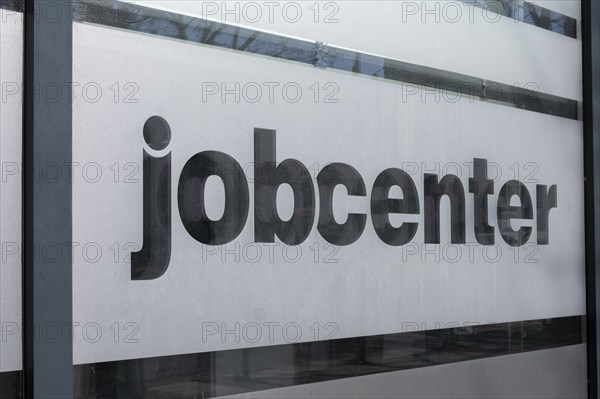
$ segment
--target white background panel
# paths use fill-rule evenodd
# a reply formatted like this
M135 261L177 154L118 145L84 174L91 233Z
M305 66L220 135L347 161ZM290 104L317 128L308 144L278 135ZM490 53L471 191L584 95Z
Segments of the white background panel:
M203 323L294 323L303 329L302 341L313 340L309 326L333 322L340 328L334 338L401 332L405 323L418 323L434 329L437 323L476 324L585 314L582 126L580 122L467 99L454 103L404 95L403 85L276 60L84 24L74 24L74 81L97 83L106 93L96 102L75 99L73 161L85 165L95 161L103 170L103 177L94 183L76 176L73 187L73 240L79 243L73 263L73 320L81 325L96 322L105 334L96 342L75 333L74 364L226 349L286 342L280 333L271 343L265 333L259 342L202 337ZM524 253L516 254L495 234L503 254L495 263L485 261L478 245L472 262L466 253L455 263L405 255L404 248L386 246L375 234L369 216L365 232L355 244L338 250L338 263L322 263L325 242L314 227L307 241L300 246L304 254L297 263L282 261L281 245L272 264L266 254L256 263L215 256L202 257L207 250L184 230L177 209L177 182L185 162L196 153L208 150L224 151L245 166L253 162L253 129L257 127L277 129L277 161L292 157L309 166L345 161L361 173L369 192L379 172L411 162L424 163L431 169L454 162L461 164L480 157L499 163L502 175L490 200L490 220L495 224L495 206L502 183L515 177L510 167L519 162L521 181L525 176L524 164L531 162L539 168L535 176L542 184L558 184L558 207L550 214L550 245L539 248L534 263L525 262ZM150 281L130 281L130 266L124 259L126 243L142 244L142 183L123 183L123 174L116 184L110 165L142 162L142 125L152 115L162 115L171 125L173 250L169 269L161 278ZM211 97L203 102L203 82L226 83L228 87L249 82L294 82L304 89L304 96L297 103L287 103L277 93L273 104L264 99L257 103ZM309 88L316 83L334 82L339 89L335 104L316 103ZM109 88L115 84L137 83L136 103L116 102ZM138 327L134 343L115 342L110 326L132 322ZM249 220L241 234L228 248L253 243L253 187L251 183ZM423 242L423 170L413 176L420 195L421 213L415 244ZM341 201L342 211L369 211L368 197ZM472 194L466 194L467 242L474 243ZM87 262L79 251L90 242L102 248L103 256ZM442 243L449 243L448 203L442 202ZM321 248L320 262L314 262L311 245ZM207 193L207 201L216 205L217 190ZM469 172L464 168L461 179L467 191ZM535 183L526 183L535 202ZM122 247L116 260L112 245Z
M198 15L254 28L321 42L408 62L465 74L512 85L517 84L522 87L532 82L543 92L577 100L582 100L581 57L581 41L467 5L460 1L352 1L320 2L319 22L315 23L315 13L311 8L314 2L276 2L279 6L273 10L271 23L269 9L260 2L261 17L257 18L253 8L244 8L245 2L161 1L135 1L135 3ZM283 11L289 3L298 4L301 8L301 16L295 23L295 8L290 5L285 18ZM324 23L324 17L335 10L336 23ZM223 10L235 10L236 3L239 11L223 16ZM325 8L328 3L334 3L336 8Z
M11 11L0 10L0 81L2 85L0 108L0 156L2 177L0 189L0 239L2 247L0 263L0 324L2 335L0 342L0 372L19 370L22 368L21 357L21 254L19 249L21 241L21 175L20 171L22 151L22 113L22 57L23 35L22 14Z

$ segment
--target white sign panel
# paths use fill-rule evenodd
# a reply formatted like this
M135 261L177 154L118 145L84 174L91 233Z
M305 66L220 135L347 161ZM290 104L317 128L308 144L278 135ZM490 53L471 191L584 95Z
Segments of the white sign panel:
M394 82L76 22L74 29L74 81L79 83L73 111L73 236L74 244L73 281L74 364L401 332L409 322L427 329L585 314L582 122L462 97L434 95Z

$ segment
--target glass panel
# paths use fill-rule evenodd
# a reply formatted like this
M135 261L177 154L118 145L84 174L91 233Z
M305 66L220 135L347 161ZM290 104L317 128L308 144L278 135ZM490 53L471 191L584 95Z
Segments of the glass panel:
M22 144L22 114L23 24L22 3L17 1L4 2L0 2L0 80L1 84L0 121L0 159L2 179L0 183L0 237L1 247L0 280L0 398L22 397L22 332L21 277L21 170Z
M580 41L568 32L526 19L551 14L569 26L578 22L549 9L532 6L530 14L498 12L491 22L489 2L453 4L466 12L464 21L452 21L444 2L420 2L357 2L279 3L273 21L250 22L248 3L224 3L190 2L129 4L79 2L74 27L73 187L73 298L75 393L76 397L211 397L227 395L345 397L586 397L583 169ZM386 14L370 20L374 5L414 20L406 23L429 29L425 36L399 40ZM464 50L459 33L471 31L479 52ZM446 60L446 48L455 48L462 56ZM337 22L325 26L321 18L333 12ZM301 20L290 21L294 6ZM359 17L365 31L350 22ZM488 46L496 37L503 46ZM559 84L549 77L565 75Z

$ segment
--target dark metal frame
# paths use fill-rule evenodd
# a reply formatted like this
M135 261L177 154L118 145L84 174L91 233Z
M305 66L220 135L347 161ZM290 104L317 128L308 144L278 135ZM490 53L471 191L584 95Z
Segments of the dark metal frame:
M36 90L48 83L66 84L72 81L72 35L71 4L67 2L52 2L62 10L62 17L52 21L35 18L35 10L43 6L44 0L25 0L25 37L24 76L25 98L23 117L24 195L23 206L24 280L24 388L26 397L73 397L73 381L72 344L68 330L72 324L72 266L69 247L72 240L71 213L71 183L68 174L58 181L46 181L38 175L44 165L54 163L68 169L72 156L71 99L66 96L56 102L36 101ZM583 87L584 91L583 111L584 143L586 262L588 373L589 398L597 398L599 393L600 351L598 340L600 321L596 314L600 307L600 0L582 0ZM66 249L57 261L49 262L36 256L46 244L57 244ZM39 336L41 328L50 324L58 325L63 333L57 342L51 342Z
M26 398L67 398L73 395L73 372L71 331L72 323L72 263L70 258L72 237L71 208L71 177L63 173L58 181L47 181L39 171L48 165L57 165L62 170L70 166L72 154L72 109L70 96L62 96L55 102L36 97L36 92L47 85L58 84L63 88L72 81L72 4L68 2L53 2L52 6L60 10L60 17L55 19L43 18L36 13L44 7L44 0L25 0L24 41L24 84L23 135L23 237L24 285L23 289L24 309L24 390ZM39 252L48 245L58 245L64 251L55 259L45 259ZM59 340L50 339L42 334L47 326L57 327L61 333Z
M600 2L596 0L582 0L582 7L583 75L583 107L584 143L585 206L586 266L587 335L588 358L588 390L590 398L597 398L599 392L598 381L599 374L600 348L598 344L598 335L600 331L600 319L596 316L600 307Z

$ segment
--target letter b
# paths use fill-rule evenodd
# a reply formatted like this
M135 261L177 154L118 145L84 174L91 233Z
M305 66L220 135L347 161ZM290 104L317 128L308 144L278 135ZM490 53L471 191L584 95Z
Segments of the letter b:
M276 234L282 242L288 245L298 245L305 241L313 227L315 212L315 199L314 186L309 171L300 161L289 158L276 167L276 131L256 128L254 133L255 175L255 241L272 243ZM282 184L289 184L293 190L294 198L294 210L290 221L283 221L278 215L276 203L277 188Z

